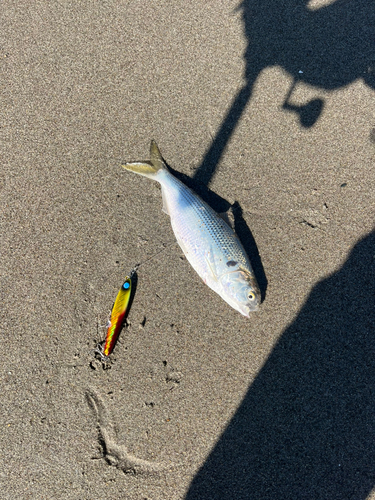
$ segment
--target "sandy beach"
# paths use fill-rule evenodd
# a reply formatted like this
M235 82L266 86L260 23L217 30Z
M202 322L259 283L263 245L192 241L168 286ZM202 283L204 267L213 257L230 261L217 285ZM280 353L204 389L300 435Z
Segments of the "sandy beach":
M0 10L1 159L0 182L0 321L2 362L0 369L0 497L5 500L183 500L375 500L375 237L374 226L375 204L375 10L373 1L294 0L181 2L125 0L51 1L4 0ZM169 168L219 213L234 205L235 228L253 264L263 296L261 308L248 319L240 315L202 282L176 244L169 217L163 212L160 185L120 168L125 161L149 160L150 139L155 139ZM92 352L105 337L105 325L124 277L140 262L133 304L107 370Z

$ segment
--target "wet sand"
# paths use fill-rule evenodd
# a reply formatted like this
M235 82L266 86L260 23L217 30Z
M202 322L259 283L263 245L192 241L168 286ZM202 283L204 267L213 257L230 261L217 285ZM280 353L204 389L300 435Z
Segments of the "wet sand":
M183 3L126 1L64 2L4 2L0 13L1 155L0 187L1 231L1 346L0 391L1 498L8 499L171 499L375 499L375 468L374 255L375 107L373 79L375 55L341 24L346 15L334 3L309 11L304 2L293 2L317 40L302 44L300 33L293 43L275 34L249 1L238 11L238 2ZM121 169L121 162L148 159L150 139L156 140L168 165L220 212L237 203L236 228L254 265L265 298L259 312L246 320L201 282L175 242L168 217L162 211L160 185ZM105 324L122 280L138 261L142 263L128 322L115 348L110 369L104 370L91 352L105 336ZM330 39L325 54L324 35L314 28L325 23L325 14L330 23L337 19L341 40ZM362 24L372 40L372 13L360 17L351 22L360 32ZM269 1L269 12L285 8L284 2ZM312 67L307 55L320 52Z

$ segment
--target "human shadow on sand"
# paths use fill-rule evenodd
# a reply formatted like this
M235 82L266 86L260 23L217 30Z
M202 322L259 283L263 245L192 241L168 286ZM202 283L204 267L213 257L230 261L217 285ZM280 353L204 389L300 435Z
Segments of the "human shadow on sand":
M371 233L357 244L341 269L316 285L293 323L286 329L250 388L236 413L206 461L195 477L186 496L186 500L293 500L297 499L332 500L365 500L375 485L375 295L375 233Z
M221 157L251 97L254 85L259 75L265 68L277 65L283 68L292 76L293 82L285 97L282 108L287 112L292 112L298 115L301 126L308 128L314 125L318 119L324 106L324 100L318 97L302 105L293 105L293 90L300 81L320 89L333 90L347 85L360 78L369 86L375 90L375 0L337 0L316 10L312 10L308 0L244 0L238 8L242 13L247 46L244 56L245 62L245 84L235 96L218 132L206 153L202 163L195 173L194 178L208 186L214 174Z

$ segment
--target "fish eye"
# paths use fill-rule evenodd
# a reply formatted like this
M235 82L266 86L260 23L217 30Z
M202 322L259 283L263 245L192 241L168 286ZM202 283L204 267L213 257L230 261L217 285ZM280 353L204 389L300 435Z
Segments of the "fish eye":
M129 282L125 282L123 285L123 289L126 290L127 290L131 287L130 286Z
M248 297L249 300L251 301L255 300L255 294L253 292L249 292Z

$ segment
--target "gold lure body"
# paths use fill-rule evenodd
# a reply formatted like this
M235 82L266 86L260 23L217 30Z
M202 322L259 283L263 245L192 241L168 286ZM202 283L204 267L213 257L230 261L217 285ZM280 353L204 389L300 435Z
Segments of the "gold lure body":
M112 310L104 347L101 354L105 357L109 356L112 352L122 327L129 302L131 294L132 282L130 277L126 277L125 280L118 293Z

